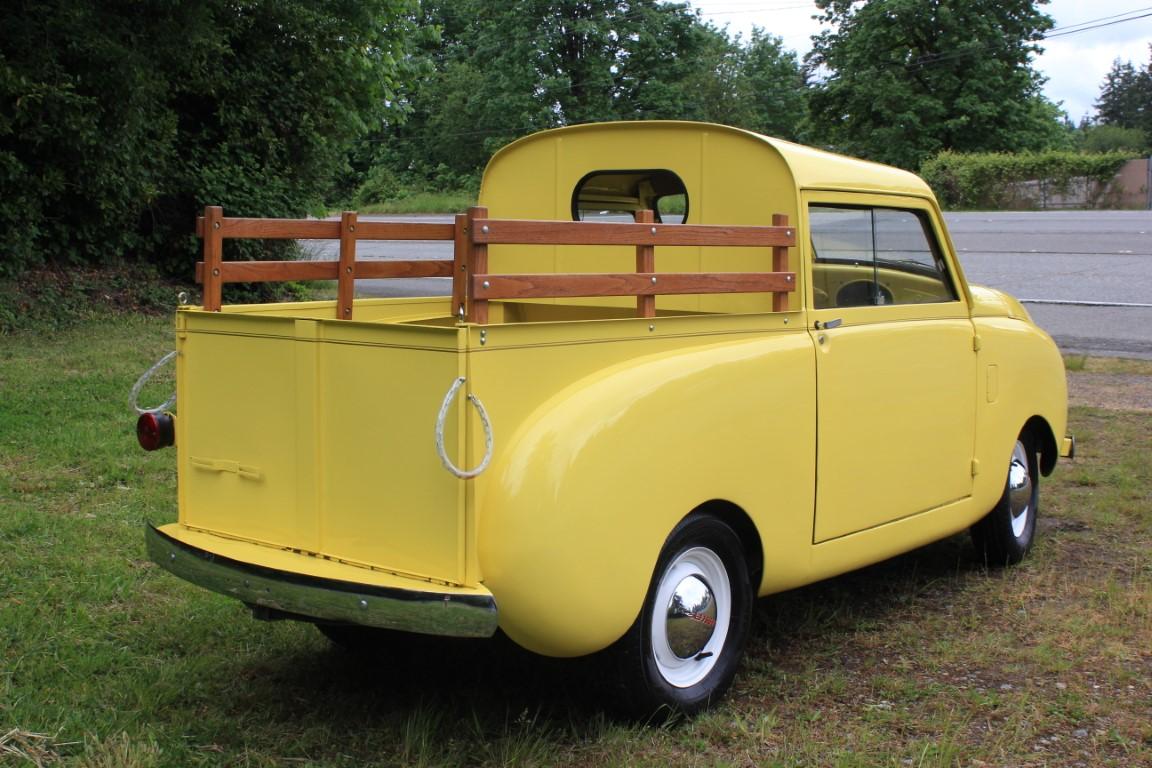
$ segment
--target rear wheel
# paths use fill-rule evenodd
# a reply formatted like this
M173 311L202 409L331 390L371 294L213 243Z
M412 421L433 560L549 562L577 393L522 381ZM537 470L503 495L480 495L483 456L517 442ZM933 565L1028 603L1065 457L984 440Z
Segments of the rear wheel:
M996 506L970 530L978 556L990 565L998 566L1015 564L1021 561L1031 548L1035 535L1039 496L1039 477L1037 456L1028 435L1022 434L1016 442L1009 463L1004 491Z
M691 515L670 534L658 562L641 614L631 629L614 647L620 699L629 715L646 718L699 712L723 696L734 678L749 633L753 599L746 561L740 539L726 523L709 515Z

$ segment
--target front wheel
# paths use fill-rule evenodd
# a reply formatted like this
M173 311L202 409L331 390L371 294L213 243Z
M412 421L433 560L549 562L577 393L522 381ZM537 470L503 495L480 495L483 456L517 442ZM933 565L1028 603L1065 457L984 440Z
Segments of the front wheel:
M618 671L616 676L621 702L629 715L643 719L679 713L689 715L702 710L723 696L734 678L749 633L753 598L743 547L734 531L722 521L709 515L694 515L684 520L671 533L660 556L640 615L628 633L613 648Z
M1039 477L1037 456L1027 435L1021 435L1014 447L1009 463L1005 488L996 506L982 519L972 527L971 533L978 557L982 557L989 565L999 566L1016 564L1022 560L1031 548L1035 535L1039 496Z

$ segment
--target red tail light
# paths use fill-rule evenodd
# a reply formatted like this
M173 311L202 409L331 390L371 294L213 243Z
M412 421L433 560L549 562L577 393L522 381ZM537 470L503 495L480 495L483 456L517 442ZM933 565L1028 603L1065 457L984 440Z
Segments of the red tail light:
M143 450L152 451L174 445L175 437L174 419L170 414L162 412L149 412L141 413L137 423L137 438Z

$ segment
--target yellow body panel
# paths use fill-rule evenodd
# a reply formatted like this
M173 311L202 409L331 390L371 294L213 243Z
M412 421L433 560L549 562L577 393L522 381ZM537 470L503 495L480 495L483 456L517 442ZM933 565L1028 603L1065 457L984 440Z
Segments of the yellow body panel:
M433 449L435 417L444 394L460 372L462 332L454 328L335 321L189 311L181 312L180 353L179 457L181 492L180 522L191 528L449 583L466 583L464 486L443 470ZM461 442L454 421L445 437Z
M473 356L472 367L477 383L535 360L535 377L483 396L495 422L516 425L501 437L501 449L484 482L477 484L477 511L483 523L478 546L486 583L501 604L502 628L516 641L535 651L574 656L604 647L620 636L634 620L667 533L690 510L718 498L738 505L759 524L792 543L789 556L806 560L810 518L780 516L783 509L811 509L813 486L813 376L811 347L802 329L762 320L760 332L724 331L725 317L694 322L697 329L716 328L712 332L538 349L518 347L493 347ZM574 358L585 361L585 375L568 375ZM501 418L524 404L531 406L517 418Z
M492 302L487 326L457 322L447 299L358 299L354 321L335 321L332 302L226 307L218 314L190 308L178 314L180 518L162 533L188 546L273 569L426 593L432 583L446 596L491 596L501 628L536 653L569 656L599 651L621 636L636 618L668 533L701 505L721 504L750 523L749 550L763 555L759 594L784 590L876 561L964 529L985 514L999 499L1015 438L1030 420L1058 446L1065 430L1066 394L1059 353L1018 303L1000 293L966 286L931 191L914 175L715 125L642 122L561 129L522 139L496 154L485 175L480 200L493 218L572 219L573 191L589 173L635 169L671 170L685 185L690 224L768 224L780 212L800 231L788 263L799 281L786 312L772 312L770 294L659 297L656 318L636 319L633 299ZM891 206L923 216L952 281L947 292L906 272L878 275L902 305L833 308L830 298L862 272L850 263L814 266L807 205ZM492 246L491 272L632 271L636 252L628 247ZM763 271L771 268L770 249L656 248L656 271ZM486 410L494 442L491 465L475 479L459 479L442 466L435 445L437 411L457 376L467 384L448 412L443 435L447 454L458 467L475 468L486 454L484 428L470 393Z

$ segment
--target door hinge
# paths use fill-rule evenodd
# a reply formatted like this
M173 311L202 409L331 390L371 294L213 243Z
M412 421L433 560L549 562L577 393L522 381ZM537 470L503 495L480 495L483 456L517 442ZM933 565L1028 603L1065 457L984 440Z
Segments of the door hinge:
M976 459L972 459L971 464L971 475L974 477L979 474L979 461Z
M974 335L972 343L973 351L978 353L981 349L981 337L978 335Z

